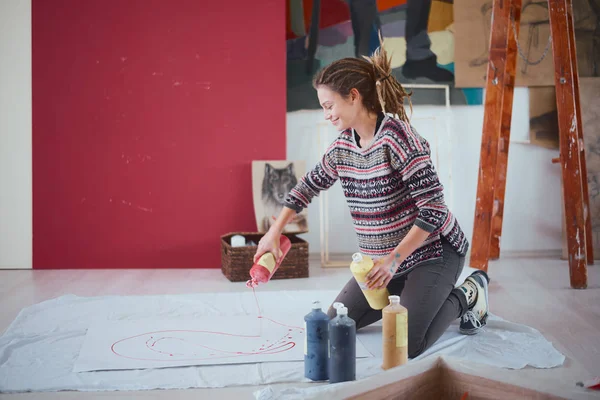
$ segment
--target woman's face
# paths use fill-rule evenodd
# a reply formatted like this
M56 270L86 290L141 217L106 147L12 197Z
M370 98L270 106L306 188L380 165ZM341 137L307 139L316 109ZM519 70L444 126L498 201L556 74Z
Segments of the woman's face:
M360 98L356 89L352 89L348 98L344 98L336 92L331 90L327 87L322 85L318 87L317 92L319 101L324 111L325 119L330 121L338 131L342 131L351 128L361 106Z

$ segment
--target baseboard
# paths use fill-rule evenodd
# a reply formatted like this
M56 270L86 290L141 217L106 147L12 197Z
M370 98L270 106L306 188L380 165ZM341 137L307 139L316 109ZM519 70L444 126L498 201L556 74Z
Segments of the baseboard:
M549 249L527 250L500 250L500 259L511 258L526 258L559 259L563 259L562 249ZM341 264L339 267L349 266L351 262L351 257L352 253L330 253L329 257L330 261ZM321 262L321 253L309 253L309 262L318 266ZM469 250L465 258L469 260L472 252ZM490 258L490 262L497 261Z
M543 258L562 259L562 249L551 249L529 250L509 250L503 251L501 248L500 253L500 259L507 258ZM493 259L489 261L494 261Z

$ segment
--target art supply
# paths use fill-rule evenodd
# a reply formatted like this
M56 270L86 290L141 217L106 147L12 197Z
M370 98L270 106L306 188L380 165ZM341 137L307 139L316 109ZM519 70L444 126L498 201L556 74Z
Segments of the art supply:
M348 309L342 306L337 309L337 316L329 322L329 350L330 354L329 365L329 383L335 383L349 381L354 381L356 378L356 326L355 321L348 317Z
M353 261L351 264L350 269L369 304L372 309L379 310L383 309L388 303L388 299L389 293L387 288L375 289L369 289L366 284L367 275L374 266L373 260L368 256L364 256L360 253L356 253L351 256Z
M266 283L270 280L281 264L283 260L291 248L291 240L284 235L281 235L280 240L280 249L282 252L281 262L277 263L275 256L270 252L263 254L251 268L250 273L251 279L247 281L246 286L249 287L254 287L261 283Z
M305 332L304 355L305 377L314 381L328 380L329 348L329 316L323 312L319 301L314 301L312 305L312 311L304 317L305 325Z
M339 308L344 306L344 304L340 302L334 302L332 306L336 311L336 315L337 315L337 311Z
M235 235L231 237L231 246L234 247L241 247L246 245L246 240L244 236L240 235Z
M385 307L382 311L383 353L383 363L382 368L385 370L406 364L408 361L408 310L400 304L400 296L391 295L389 298L389 305Z

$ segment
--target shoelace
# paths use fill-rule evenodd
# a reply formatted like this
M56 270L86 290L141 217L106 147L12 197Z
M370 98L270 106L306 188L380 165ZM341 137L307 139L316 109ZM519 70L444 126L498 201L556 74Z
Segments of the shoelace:
M475 328L479 328L481 327L481 323L477 318L474 312L470 310L464 314L462 318L463 322L471 322L471 323Z

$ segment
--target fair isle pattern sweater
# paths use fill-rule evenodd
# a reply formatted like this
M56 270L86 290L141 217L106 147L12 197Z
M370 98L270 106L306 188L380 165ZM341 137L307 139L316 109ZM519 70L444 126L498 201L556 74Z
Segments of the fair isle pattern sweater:
M396 276L402 275L418 265L441 259L443 254L441 237L445 238L459 255L466 255L468 242L456 219L446 206L443 195L443 189L431 160L429 144L411 125L386 115L370 145L363 149L357 145L352 128L342 132L326 151L321 161L298 182L285 199L286 206L299 212L308 205L319 192L330 188L336 181L340 181L352 217L360 251L376 259L391 253L406 235L414 224L431 234L421 246L405 259L396 272Z

